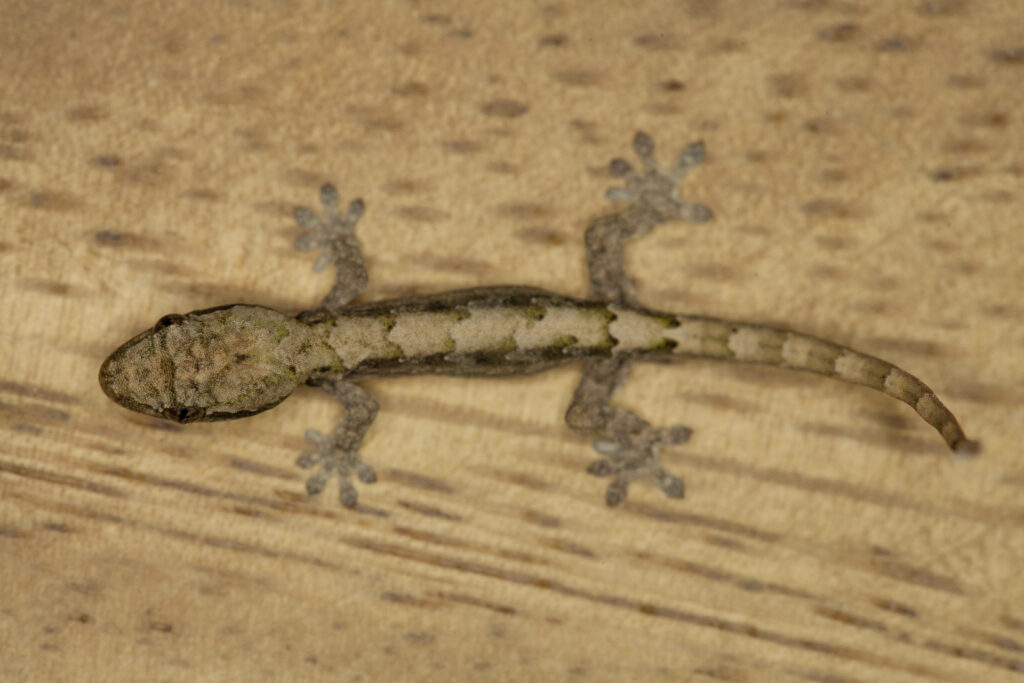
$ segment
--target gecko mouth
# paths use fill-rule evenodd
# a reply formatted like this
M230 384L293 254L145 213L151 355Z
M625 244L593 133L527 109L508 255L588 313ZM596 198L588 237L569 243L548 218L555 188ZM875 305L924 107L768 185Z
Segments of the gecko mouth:
M254 409L229 412L222 411L216 412L207 412L198 421L206 422L231 420L255 415L271 409L278 405L288 397L288 394L273 402Z

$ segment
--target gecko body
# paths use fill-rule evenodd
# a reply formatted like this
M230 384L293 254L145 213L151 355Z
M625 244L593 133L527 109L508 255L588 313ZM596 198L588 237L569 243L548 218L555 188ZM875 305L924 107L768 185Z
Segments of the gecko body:
M592 474L611 477L605 501L612 506L624 499L631 480L650 475L668 496L682 497L683 483L657 464L660 447L687 441L692 431L683 425L657 429L630 411L609 406L612 394L625 378L630 361L694 357L766 364L814 372L877 389L912 406L958 454L977 451L977 443L967 440L953 415L924 383L890 363L827 341L785 329L698 316L650 311L637 303L623 265L623 243L670 219L709 220L710 208L680 200L677 185L684 172L703 158L702 144L688 146L671 169L663 172L654 163L653 141L639 132L633 144L645 167L637 172L619 158L611 163L612 172L626 179L626 187L609 190L609 198L628 202L625 210L599 218L587 229L586 242L592 298L584 300L523 286L486 287L352 305L348 303L366 284L366 270L353 229L363 211L362 201L353 201L344 215L338 210L336 190L328 184L321 189L324 220L307 209L296 210L297 222L313 232L298 239L298 249L322 248L316 269L335 264L336 284L318 308L292 317L261 306L236 304L165 317L115 351L100 367L100 385L110 398L131 410L181 423L239 418L273 408L303 383L325 388L347 408L332 435L306 431L316 449L298 458L300 467L320 467L307 483L309 493L319 493L334 474L339 476L341 503L352 507L358 499L350 474L369 484L377 477L357 451L378 410L375 400L354 381L367 378L430 373L469 376L526 375L575 360L584 362L584 374L565 417L571 428L599 437L594 448L604 457L587 468Z

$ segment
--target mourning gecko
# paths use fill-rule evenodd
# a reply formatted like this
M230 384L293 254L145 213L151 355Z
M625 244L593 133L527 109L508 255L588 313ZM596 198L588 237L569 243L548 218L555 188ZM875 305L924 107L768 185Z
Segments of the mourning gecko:
M590 474L611 478L604 498L610 507L622 502L633 479L650 476L669 497L683 497L684 484L658 464L660 448L688 441L692 430L680 425L656 429L634 412L609 405L612 395L625 379L632 360L703 358L764 364L813 372L874 388L912 406L958 455L975 453L979 445L967 439L954 416L922 381L890 363L834 343L786 329L701 316L653 311L639 305L624 265L624 242L647 233L660 223L680 219L700 223L712 218L710 207L681 200L678 185L685 172L705 158L703 143L689 144L669 169L658 168L652 138L638 131L632 145L643 166L638 171L622 158L611 161L610 172L625 184L608 190L607 198L624 204L620 211L599 217L586 229L585 246L590 278L590 298L579 299L525 286L484 287L358 304L351 303L367 283L367 269L354 231L365 207L357 198L341 213L336 189L328 183L320 189L323 218L307 208L295 209L296 222L308 232L295 241L297 250L321 250L315 271L334 265L336 278L331 290L315 309L292 317L262 306L238 304L164 316L152 327L123 344L104 361L98 377L103 391L115 402L137 412L179 423L231 419L253 415L276 406L303 383L322 388L343 405L345 414L329 436L310 428L305 435L314 447L296 461L301 468L318 468L305 484L309 495L321 492L331 477L338 476L340 504L355 507L357 494L351 475L368 484L376 481L375 471L360 458L359 447L378 411L378 403L357 382L362 379L427 373L466 376L523 375L575 361L583 363L583 375L565 415L571 429L597 438L594 447L602 457L586 468Z

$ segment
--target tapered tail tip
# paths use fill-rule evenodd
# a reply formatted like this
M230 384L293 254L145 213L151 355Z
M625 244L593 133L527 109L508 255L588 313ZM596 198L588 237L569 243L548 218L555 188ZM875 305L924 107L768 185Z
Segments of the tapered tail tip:
M970 458L980 453L981 449L981 442L963 438L953 445L954 456L958 458Z

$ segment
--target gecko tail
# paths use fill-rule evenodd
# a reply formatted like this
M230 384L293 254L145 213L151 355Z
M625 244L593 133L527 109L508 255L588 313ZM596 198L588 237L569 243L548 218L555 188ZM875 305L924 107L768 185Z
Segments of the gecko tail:
M948 409L930 387L913 375L881 359L843 347L836 347L841 350L835 361L834 376L845 381L870 386L911 406L924 420L938 431L956 457L965 458L977 455L981 448L980 442L967 438L953 413Z
M664 339L671 344L672 354L719 358L741 362L759 363L807 371L874 388L909 405L929 424L937 430L957 457L969 457L981 452L981 443L967 438L955 417L930 388L916 377L888 362L837 344L796 332L764 326L687 316L674 316L676 325L663 331Z

